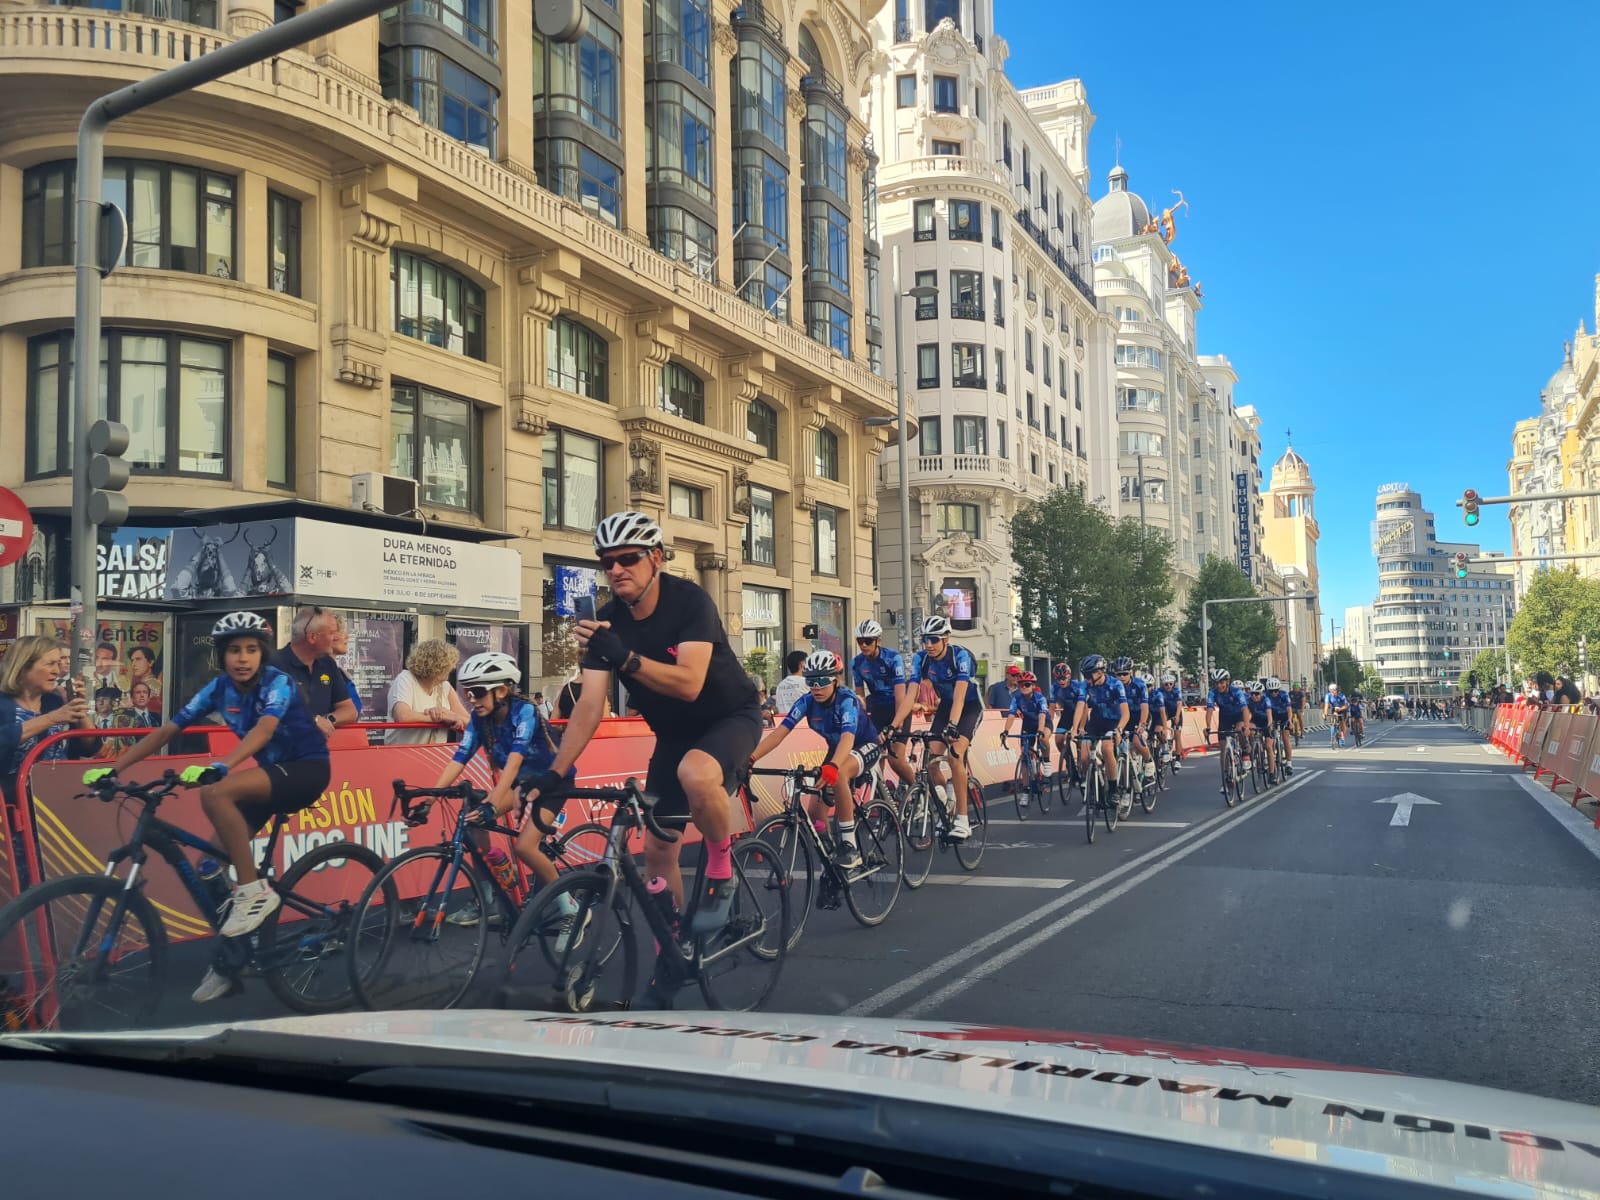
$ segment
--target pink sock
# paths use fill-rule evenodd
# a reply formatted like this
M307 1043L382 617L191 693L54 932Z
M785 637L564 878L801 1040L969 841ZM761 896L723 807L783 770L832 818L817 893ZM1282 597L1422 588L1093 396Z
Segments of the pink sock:
M706 878L725 880L732 878L731 847L731 838L725 838L720 841L706 840Z

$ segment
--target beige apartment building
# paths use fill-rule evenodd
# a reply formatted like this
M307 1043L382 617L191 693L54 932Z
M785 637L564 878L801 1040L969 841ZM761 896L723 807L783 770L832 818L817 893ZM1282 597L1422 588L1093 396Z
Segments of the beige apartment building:
M891 387L882 376L873 152L858 112L872 63L859 6L824 0L589 0L582 42L545 47L534 32L531 0L411 0L388 13L111 126L105 192L128 212L130 248L103 290L108 412L132 429L131 526L287 515L511 548L521 556L521 611L498 614L527 658L533 687L559 681L572 667L562 601L593 563L589 533L605 511L636 506L661 518L675 554L669 569L699 580L716 597L737 647L783 652L814 622L821 642L843 648L853 622L875 611L876 471L888 434L864 421L893 414ZM0 1L0 429L0 483L22 494L40 526L32 572L0 580L0 599L20 604L65 598L69 501L73 162L77 122L91 99L301 11L283 0L130 0L121 11ZM334 602L416 616L409 638L443 631L447 607L419 597L347 595ZM414 480L414 512L383 515L355 505L352 480Z

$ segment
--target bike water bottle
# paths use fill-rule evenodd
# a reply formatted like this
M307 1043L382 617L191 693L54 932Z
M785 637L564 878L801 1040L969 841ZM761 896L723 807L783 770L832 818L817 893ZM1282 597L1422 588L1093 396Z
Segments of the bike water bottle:
M198 860L197 871L202 885L213 903L215 909L219 910L231 900L233 891L232 886L227 876L225 866L214 858L208 856Z
M502 889L509 893L514 893L519 883L519 874L513 861L504 849L497 846L490 849L485 856L494 877Z
M676 901L664 877L657 876L650 879L647 884L647 892L665 920L674 940L677 940L679 929L679 913Z

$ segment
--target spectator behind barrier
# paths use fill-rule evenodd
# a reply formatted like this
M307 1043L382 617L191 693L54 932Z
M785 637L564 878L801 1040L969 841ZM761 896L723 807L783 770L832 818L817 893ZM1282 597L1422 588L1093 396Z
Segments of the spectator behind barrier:
M450 730L463 731L469 716L449 678L459 661L459 653L453 646L439 639L430 639L418 643L407 658L406 667L396 677L389 690L387 702L388 720L411 722L433 722L437 729L391 729L384 732L385 743L390 745L439 743L446 741Z

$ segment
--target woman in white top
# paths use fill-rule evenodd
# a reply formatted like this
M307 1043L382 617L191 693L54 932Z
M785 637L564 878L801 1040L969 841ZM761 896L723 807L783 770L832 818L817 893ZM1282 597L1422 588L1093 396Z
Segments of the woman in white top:
M442 640L430 639L418 643L410 653L405 669L393 680L388 695L389 720L401 722L430 722L438 725L439 729L391 729L385 731L385 744L395 745L441 743L447 740L447 729L463 730L468 722L468 713L448 678L460 659L457 650Z

